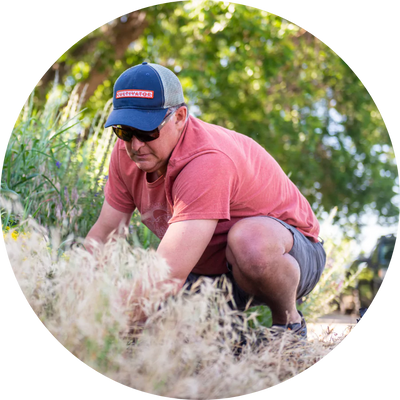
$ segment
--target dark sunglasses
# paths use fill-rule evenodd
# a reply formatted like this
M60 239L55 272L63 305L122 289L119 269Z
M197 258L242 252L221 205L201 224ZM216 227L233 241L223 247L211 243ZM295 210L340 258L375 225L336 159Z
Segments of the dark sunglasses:
M177 108L168 114L157 128L151 131L144 131L134 128L128 126L120 125L116 125L112 126L113 131L119 139L125 141L130 142L134 136L141 142L148 142L152 141L156 139L160 136L160 131L162 128L169 120L172 116L177 110Z

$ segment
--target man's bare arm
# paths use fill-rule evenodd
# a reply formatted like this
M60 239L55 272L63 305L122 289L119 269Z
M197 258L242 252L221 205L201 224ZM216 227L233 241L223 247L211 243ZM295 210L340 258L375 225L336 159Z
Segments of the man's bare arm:
M210 241L214 233L218 220L193 220L189 221L176 222L170 225L161 242L156 252L163 257L171 268L170 278L165 281L156 283L158 288L167 283L171 285L167 292L163 294L165 297L175 294L181 289L185 282L188 275L197 263ZM147 317L139 306L132 314L132 322L139 322L143 323ZM147 293L143 287L139 287L134 295L140 297L146 297Z
M186 278L197 263L210 241L214 233L218 220L188 220L174 223L170 225L159 246L157 251L167 262L171 269L171 278L178 280L177 291L181 288L185 282Z
M93 240L101 244L105 243L112 232L122 233L124 228L128 226L132 213L124 213L119 211L110 206L105 199L103 205L100 215L98 219L89 232L85 239L84 245L88 251L92 252L93 245L91 243Z

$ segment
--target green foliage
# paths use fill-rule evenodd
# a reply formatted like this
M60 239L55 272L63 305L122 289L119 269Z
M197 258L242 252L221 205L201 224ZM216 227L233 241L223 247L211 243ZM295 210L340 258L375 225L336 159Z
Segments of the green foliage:
M41 112L34 103L34 92L30 97L15 126L8 145L4 161L1 185L1 195L5 198L22 205L22 210L16 207L13 211L10 207L1 209L3 231L16 227L20 233L24 228L23 222L30 216L34 218L42 225L48 227L60 226L64 240L71 232L77 237L85 237L99 215L104 199L103 189L107 179L108 164L115 137L111 130L103 130L104 121L109 112L110 102L95 115L89 128L85 131L82 124L86 110L80 110L79 99L74 91L70 96L64 91L53 90ZM132 218L128 240L130 244L147 248L157 248L159 240L147 227L140 223L140 216L136 211Z
M139 212L136 210L133 214L131 220L129 228L129 232L128 241L131 245L142 247L145 249L151 248L156 250L161 240L143 224L142 224Z
M163 64L179 75L191 113L208 122L218 124L245 134L255 139L273 155L320 215L336 206L340 208L335 219L353 237L364 213L373 212L379 214L381 224L397 222L398 210L392 199L398 191L398 178L393 149L382 118L367 91L352 71L335 53L313 36L290 22L267 12L237 4L207 1L188 1L157 5L140 11L145 17L145 23L127 27L138 13L128 14L96 30L70 48L56 63L60 81L50 87L51 81L45 79L32 95L15 126L5 156L1 184L1 195L21 202L23 210L1 210L3 229L15 227L31 215L47 228L56 225L62 227L63 239L72 232L84 238L97 218L104 198L102 190L107 176L108 161L114 138L110 129L104 130L103 125L110 109L113 83L124 70L145 60ZM310 319L322 312L339 290L331 281L340 282L341 288L349 284L340 277L344 271L327 267L319 285L300 307ZM156 248L160 241L140 221L140 217L136 212L131 221L128 241L133 245ZM90 93L82 113L81 103L85 90L100 73L102 79ZM116 49L120 32L130 33L132 37L125 49ZM263 325L270 325L270 314L267 308L258 308Z
M61 226L64 237L73 232L84 237L97 218L103 201L102 190L106 177L104 173L108 167L108 158L114 137L103 133L102 127L106 110L95 117L89 130L87 139L83 140L81 121L82 114L77 96L73 92L68 100L66 94L53 90L43 110L39 112L33 102L33 94L22 112L12 133L5 155L1 185L1 196L22 203L23 211L13 213L3 210L3 231L8 226L15 226L32 216L46 227Z
M174 70L180 78L191 112L208 122L218 124L245 134L255 139L273 155L306 197L318 214L338 206L337 222L346 227L349 236L354 236L365 212L373 212L379 215L381 224L396 224L399 210L392 200L398 190L398 178L393 149L383 121L368 92L348 66L330 49L306 31L288 21L267 12L234 3L206 1L188 1L157 5L140 11L145 15L146 24L135 23L129 32L128 26L139 13L128 14L93 32L70 49L57 64L63 66L62 80L72 88L77 81L91 83L91 77L99 73L105 74L103 80L87 101L88 113L84 123L89 124L90 116L112 96L112 86L116 79L124 70L145 60L162 64ZM133 37L122 53L114 41L123 28Z

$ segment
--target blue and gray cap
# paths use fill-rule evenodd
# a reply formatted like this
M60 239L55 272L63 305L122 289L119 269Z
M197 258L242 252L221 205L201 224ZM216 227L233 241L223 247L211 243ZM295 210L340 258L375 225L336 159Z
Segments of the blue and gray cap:
M131 68L122 73L115 83L113 95L113 110L106 122L105 127L113 125L124 125L145 131L150 131L156 129L162 122L169 108L184 103L182 87L176 75L172 71L160 65L144 62L143 63Z

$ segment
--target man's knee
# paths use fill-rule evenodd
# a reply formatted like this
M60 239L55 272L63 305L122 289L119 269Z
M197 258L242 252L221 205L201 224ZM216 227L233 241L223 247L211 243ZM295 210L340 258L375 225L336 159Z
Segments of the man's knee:
M293 239L291 233L280 223L272 219L264 217L253 217L238 221L231 229L228 234L227 249L227 258L230 263L241 270L242 274L256 276L264 276L268 269L276 268L280 258L290 250L293 244Z

